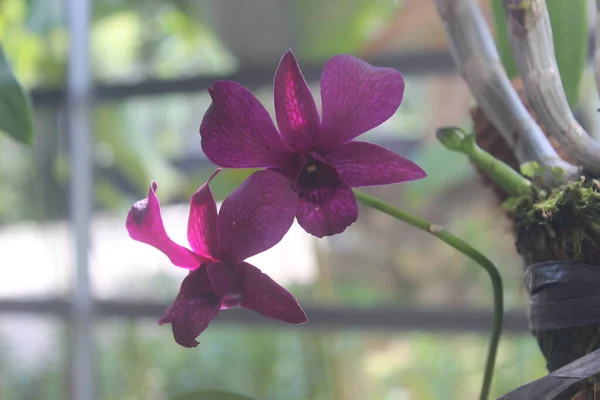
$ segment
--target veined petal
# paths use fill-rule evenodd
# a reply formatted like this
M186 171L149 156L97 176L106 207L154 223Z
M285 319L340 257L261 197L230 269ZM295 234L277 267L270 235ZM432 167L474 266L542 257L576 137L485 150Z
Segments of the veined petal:
M197 253L205 257L215 260L219 258L219 250L217 232L217 206L209 185L211 181L220 171L218 168L212 175L206 183L195 192L190 201L190 212L188 222L188 240L193 250Z
M306 232L320 238L325 236L329 236L343 232L344 230L358 219L358 207L356 199L349 185L344 182L340 182L337 186L328 186L316 188L301 195L297 215L298 222Z
M174 338L177 343L182 346L188 348L196 347L199 343L196 339L208 326L213 319L220 313L220 301L216 301L203 299L185 299L178 295L174 302L161 318L159 321L159 325L171 324Z
M314 99L300 69L294 54L290 50L285 53L278 66L274 82L274 102L277 121L281 135L290 146L298 151L305 151L310 149L312 145L320 127L320 119Z
M237 265L245 259L268 249L280 241L292 225L298 205L298 196L287 179L282 175L274 171L264 170L254 173L223 201L219 214L218 223L218 231L221 259L231 265Z
M337 171L340 177L352 187L389 184L415 180L426 177L426 173L414 162L380 146L371 143L351 141L325 156L327 160Z
M194 339L199 335L207 328L209 324L218 314L220 310L220 299L216 294L206 290L209 284L206 272L206 268L201 267L189 274L182 283L180 291L172 304L158 321L160 325L167 324L171 324L174 337L176 342L182 346L190 348L195 347L200 343Z
M322 116L322 123L321 132L317 141L316 150L324 154L331 151L365 132L378 126L387 120L396 112L402 101L404 89L404 81L400 72L391 68L375 67L364 61L348 55L339 55L330 59L325 65L321 78Z
M147 199L141 200L133 204L127 216L126 227L132 239L151 245L165 254L174 265L185 268L194 269L207 259L172 241L166 233L163 223L160 210L160 204L155 192L157 188L157 184L153 181L150 186Z
M209 92L212 99L212 103L206 112L200 127L201 143L203 151L212 162L222 167L241 168L266 167L275 167L284 163L291 150L280 136L267 111L252 93L237 83L229 81L217 81Z
M248 263L243 263L243 288L241 306L254 311L266 317L294 324L301 324L307 321L306 315L293 295L257 268Z

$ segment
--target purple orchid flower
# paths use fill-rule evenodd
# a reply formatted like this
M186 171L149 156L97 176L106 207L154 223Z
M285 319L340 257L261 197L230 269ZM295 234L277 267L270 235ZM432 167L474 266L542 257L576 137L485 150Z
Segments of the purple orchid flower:
M279 131L274 125L267 111L252 93L237 83L229 81L217 81L209 92L213 102L203 118L200 130L203 150L209 159L219 166L233 168L268 168L279 172L289 179L287 185L295 191L299 198L297 217L299 224L312 235L320 237L341 233L358 218L358 205L351 187L389 184L425 178L425 172L413 162L375 144L353 141L356 137L378 126L390 118L400 106L403 97L404 81L400 72L391 68L375 67L360 59L347 55L339 55L332 58L325 64L321 78L322 118L320 117L314 100L293 53L288 50L281 60L274 79L274 96L275 110Z
M162 220L159 201L156 195L157 184L152 181L147 198L134 203L128 215L126 225L130 236L135 240L151 245L164 253L174 265L191 270L182 282L179 293L172 304L160 319L159 324L171 324L176 342L185 347L196 347L199 343L195 339L222 310L238 306L253 310L266 317L298 325L307 321L306 315L293 295L255 267L244 260L270 248L280 241L292 225L296 213L298 197L286 189L284 176L269 170L257 171L223 201L219 214L209 184L218 171L191 197L187 236L192 251L173 242L166 233Z

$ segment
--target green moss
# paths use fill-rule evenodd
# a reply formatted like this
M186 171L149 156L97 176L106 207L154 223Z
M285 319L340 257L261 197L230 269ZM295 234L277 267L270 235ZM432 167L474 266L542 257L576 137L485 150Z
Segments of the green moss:
M582 262L593 265L600 265L600 183L594 179L583 179L572 183L564 187L553 190L548 196L538 195L521 197L513 211L516 223L517 243L517 249L525 258L528 263L533 262L551 260L566 260Z

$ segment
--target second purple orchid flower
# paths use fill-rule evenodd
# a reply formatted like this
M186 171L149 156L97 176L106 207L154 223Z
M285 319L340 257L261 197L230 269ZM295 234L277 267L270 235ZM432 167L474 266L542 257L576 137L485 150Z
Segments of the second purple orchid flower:
M209 160L222 167L235 168L267 168L281 174L288 179L279 183L287 187L271 189L293 191L299 199L296 215L299 224L309 233L317 237L322 237L341 233L358 219L358 205L351 187L398 183L422 178L427 175L420 167L411 161L375 144L353 141L358 136L380 125L394 115L403 100L404 81L400 72L391 68L375 67L360 59L346 55L335 56L326 63L321 78L322 117L318 112L314 99L292 52L288 51L281 60L274 78L274 98L276 118L279 130L275 126L267 111L251 92L234 81L218 81L209 91L212 102L203 119L200 129L202 147Z
M181 284L179 294L158 322L162 324L171 324L176 342L185 347L196 347L198 343L195 338L203 332L220 311L239 306L255 311L264 316L290 323L299 324L306 322L306 316L296 300L290 293L257 268L243 260L271 248L280 241L292 225L297 205L297 197L277 190L284 177L272 171L257 171L224 200L219 213L209 185L218 170L213 175L191 198L187 234L189 244L193 251L172 241L165 231L160 210L160 204L155 192L158 186L153 181L146 198L135 203L128 214L126 226L131 238L150 245L163 252L174 265L191 270Z

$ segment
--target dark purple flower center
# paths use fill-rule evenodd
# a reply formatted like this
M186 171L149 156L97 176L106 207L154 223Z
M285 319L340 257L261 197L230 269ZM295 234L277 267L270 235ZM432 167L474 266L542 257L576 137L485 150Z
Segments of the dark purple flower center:
M214 294L207 273L207 263L202 263L198 268L190 272L183 282L181 286L180 292L184 297L189 298L203 297L206 295Z
M239 266L233 266L225 264L220 264L219 269L220 273L218 277L213 275L213 285L213 289L221 298L221 309L224 309L236 307L240 305L242 297L243 281L243 277Z
M295 190L302 196L313 202L318 203L325 199L320 197L327 195L328 191L323 189L335 188L339 186L341 181L335 168L323 160L320 160L318 155L314 154L304 154L300 159L298 165L302 166L296 172Z
M239 273L239 269L228 265L224 263L219 263L210 275L208 269L210 264L203 263L200 267L195 270L191 271L184 281L181 287L180 293L184 298L191 299L200 299L206 303L220 303L227 308L231 308L239 305L241 299L242 277Z

